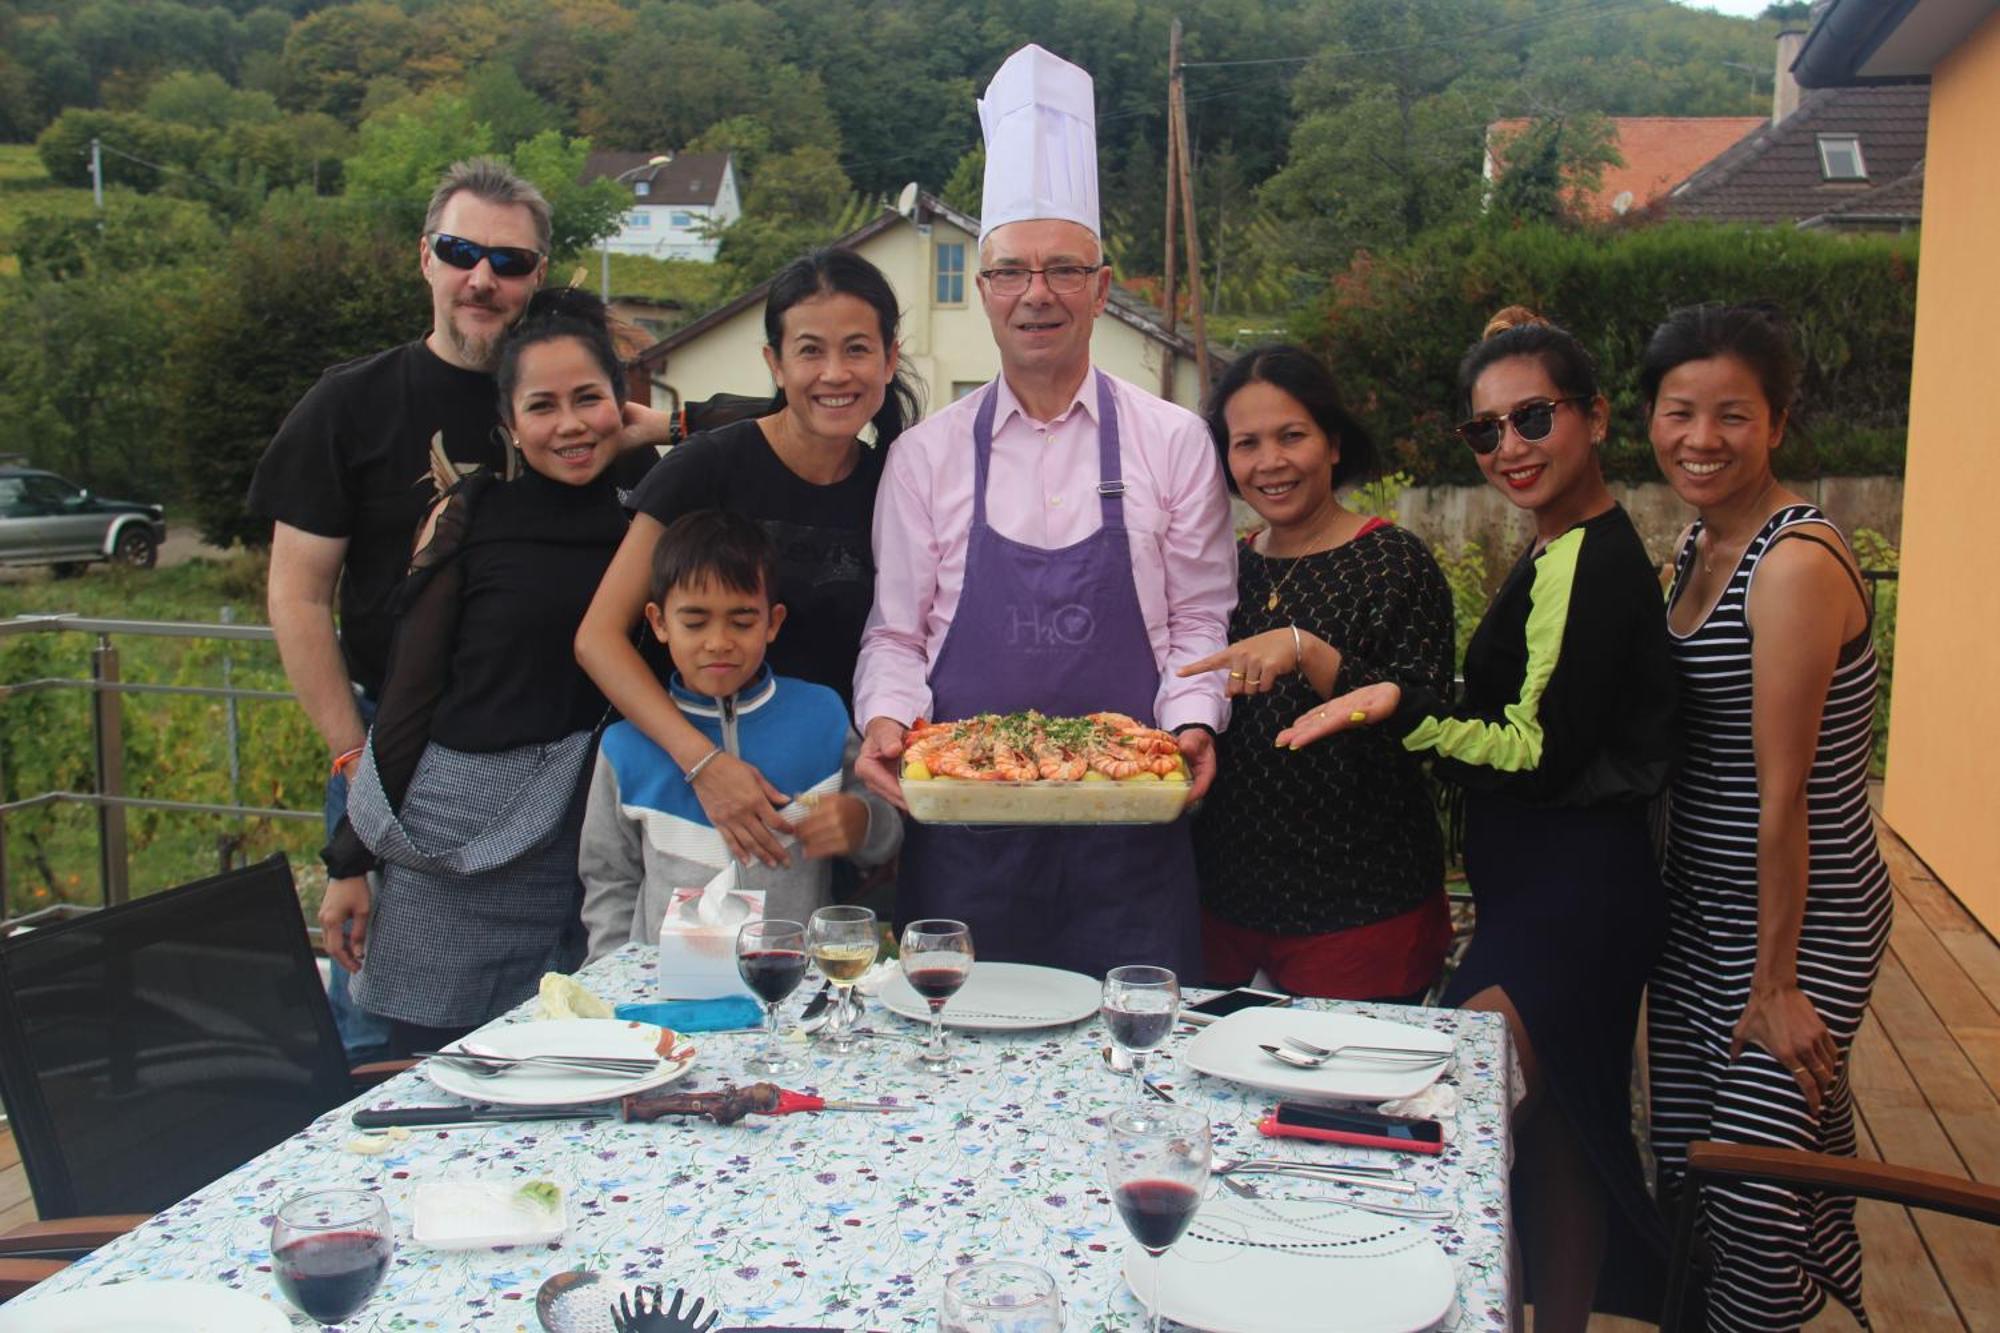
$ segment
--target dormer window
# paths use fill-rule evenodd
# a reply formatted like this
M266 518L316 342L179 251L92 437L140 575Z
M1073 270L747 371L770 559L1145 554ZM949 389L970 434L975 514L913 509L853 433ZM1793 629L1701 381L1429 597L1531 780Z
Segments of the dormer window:
M644 198L649 196L651 183L642 179L634 182L634 193L636 197Z
M1860 181L1868 178L1858 136L1850 134L1819 134L1817 140L1824 181Z

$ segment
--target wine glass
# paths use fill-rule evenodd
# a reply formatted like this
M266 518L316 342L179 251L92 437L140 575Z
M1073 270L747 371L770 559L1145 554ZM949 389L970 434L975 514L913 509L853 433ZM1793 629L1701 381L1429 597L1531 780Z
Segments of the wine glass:
M320 1325L341 1324L368 1302L385 1274L395 1250L394 1229L380 1196L366 1189L331 1189L294 1196L280 1205L272 1224L272 1271L286 1299Z
M1149 1333L1158 1333L1160 1322L1158 1299L1160 1257L1183 1235L1199 1206L1209 1179L1211 1164L1210 1126L1205 1114L1191 1107L1150 1103L1118 1110L1108 1119L1105 1152L1106 1173L1116 1210L1134 1239L1152 1256L1152 1294L1146 1302Z
M929 1041L918 1053L916 1067L941 1075L947 1073L951 1053L942 1029L942 1011L952 996L963 986L975 958L969 927L963 922L946 919L922 919L909 924L902 935L899 964L908 983L928 1004L931 1026Z
M1180 993L1176 973L1166 968L1147 965L1128 965L1111 969L1103 983L1101 1013L1114 1046L1131 1058L1135 1095L1145 1098L1144 1061L1146 1054L1160 1047L1170 1035L1179 1011Z
M1062 1333L1063 1309L1057 1284L1050 1274L1036 1265L1017 1261L995 1260L968 1264L954 1270L945 1281L939 1333Z
M779 1040L779 1006L799 985L807 970L806 926L792 920L772 919L748 922L739 930L736 940L737 965L743 982L762 1000L766 1008L766 1040L763 1051L746 1063L747 1072L766 1077L780 1077L800 1071L805 1062L785 1051Z
M873 966L879 947L876 915L869 909L856 906L830 906L815 911L808 926L809 949L819 968L837 992L836 1008L822 1035L836 1052L847 1053L854 1046L851 992L855 982Z

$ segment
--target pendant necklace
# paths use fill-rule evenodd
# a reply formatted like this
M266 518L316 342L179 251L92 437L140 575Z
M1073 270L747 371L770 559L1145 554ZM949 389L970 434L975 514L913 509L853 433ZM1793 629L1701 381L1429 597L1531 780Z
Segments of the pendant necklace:
M1267 612L1276 612L1280 606L1280 594L1298 568L1309 555L1323 553L1313 549L1309 543L1308 549L1291 558L1290 563L1284 575L1271 590L1265 604ZM1266 529L1267 539L1270 532ZM1266 555L1267 560L1273 558Z

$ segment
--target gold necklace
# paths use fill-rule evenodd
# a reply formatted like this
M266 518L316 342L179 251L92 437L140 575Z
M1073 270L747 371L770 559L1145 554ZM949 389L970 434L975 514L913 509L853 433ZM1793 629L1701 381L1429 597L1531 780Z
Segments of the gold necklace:
M1324 552L1312 549L1310 545L1308 549L1293 557L1284 575L1272 589L1266 601L1266 612L1276 612L1280 605L1280 594L1293 575L1308 556ZM1274 558L1266 554L1265 559L1269 560ZM1334 527L1340 522L1336 516ZM1266 529L1267 538L1270 530Z

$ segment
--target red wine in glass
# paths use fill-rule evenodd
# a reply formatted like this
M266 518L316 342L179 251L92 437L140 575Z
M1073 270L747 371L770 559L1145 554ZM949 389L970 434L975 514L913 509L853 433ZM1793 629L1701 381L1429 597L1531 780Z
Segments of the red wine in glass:
M1172 1180L1151 1179L1128 1182L1115 1188L1114 1202L1128 1230L1143 1248L1156 1256L1171 1247L1183 1234L1201 1203L1201 1194L1193 1186Z
M304 1236L278 1248L273 1254L273 1273L282 1292L303 1313L324 1326L342 1322L364 1306L385 1274L393 1254L393 1242L376 1232L355 1230Z
M778 1005L795 990L805 975L808 959L804 949L760 949L738 955L739 973L747 986L768 1005Z
M939 1003L946 1001L962 987L968 971L955 966L919 966L906 971L905 976L912 989L927 1002Z
M965 983L975 958L969 928L963 922L941 918L912 921L905 929L900 944L900 965L904 978L914 992L927 1003L930 1019L930 1038L916 1056L915 1067L930 1073L948 1074L952 1052L943 1034L942 1013L947 1003Z

